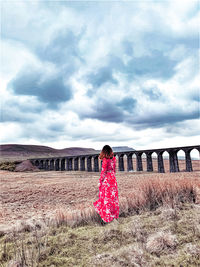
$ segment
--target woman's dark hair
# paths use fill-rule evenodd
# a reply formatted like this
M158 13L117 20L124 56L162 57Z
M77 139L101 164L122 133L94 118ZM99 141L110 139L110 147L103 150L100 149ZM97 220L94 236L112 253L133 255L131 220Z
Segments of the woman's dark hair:
M113 150L112 149L109 145L105 145L102 150L99 156L99 160L100 158L102 160L104 157L108 159L109 158L113 158L114 156Z

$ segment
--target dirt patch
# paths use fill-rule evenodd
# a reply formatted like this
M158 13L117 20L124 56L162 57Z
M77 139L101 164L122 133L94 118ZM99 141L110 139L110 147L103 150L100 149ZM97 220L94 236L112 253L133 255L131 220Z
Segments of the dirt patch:
M16 172L31 171L38 171L40 170L29 161L31 160L26 160L22 162L16 166L15 170Z

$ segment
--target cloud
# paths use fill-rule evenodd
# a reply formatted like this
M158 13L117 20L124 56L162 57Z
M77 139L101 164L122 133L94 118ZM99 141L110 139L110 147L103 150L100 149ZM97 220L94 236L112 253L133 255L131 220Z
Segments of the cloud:
M36 96L40 101L48 104L48 108L54 108L52 109L58 108L58 104L70 100L72 97L72 90L69 84L65 83L62 75L59 75L51 77L46 77L40 70L34 69L28 66L27 66L19 72L16 77L11 80L8 85L9 90L11 90L17 95L25 95Z
M191 119L179 122L175 123L177 124L170 125L165 128L165 133L168 133L172 135L173 136L178 136L189 137L198 136L199 134L200 128L199 121L199 117L195 118L197 119Z
M128 76L134 79L136 75L137 76L141 77L143 76L148 79L149 77L154 78L168 79L172 77L174 73L175 73L174 68L176 65L177 61L169 59L168 57L164 55L164 53L157 50L152 50L150 56L134 57L131 58L123 70L120 71L127 73L131 73L132 74Z
M50 61L56 64L64 64L70 65L71 72L72 74L74 70L75 60L74 58L78 58L80 61L83 60L80 55L78 44L84 33L84 29L81 33L76 34L70 29L65 28L57 31L52 38L48 44L44 45L41 44L37 46L36 52L40 59L41 60L45 60Z
M148 86L150 87L142 88L144 94L145 94L149 97L150 101L157 101L162 99L163 97L161 92L157 86L151 87L152 86ZM163 100L165 101L164 98Z
M43 111L44 107L38 103L37 102L34 98L35 97L27 97L26 99L21 100L19 96L18 95L17 99L13 98L14 99L9 99L3 103L2 102L1 111L1 122L18 122L24 124L28 122L32 123L39 119L38 113L39 114Z
M178 122L183 122L181 121L189 120L198 119L200 115L198 110L190 111L192 112L176 110L170 110L172 111L167 111L165 114L163 111L156 113L145 114L145 115L134 118L130 116L130 117L126 119L126 122L133 125L133 126L136 130L140 130L150 128L159 128L167 126L172 126Z
M173 139L173 134L182 136L181 140L188 144L193 141L189 139L189 132L184 129L193 127L192 136L198 135L199 130L194 126L199 116L199 69L198 64L199 52L198 5L197 1L186 1L150 1L129 1L125 3L104 2L51 2L37 1L33 3L22 2L18 3L7 3L3 5L2 29L3 57L3 73L2 78L4 101L2 116L3 125L10 129L17 129L16 141L41 142L56 144L64 144L68 142L77 146L86 144L95 145L102 144L108 140L116 146L120 144L125 145L129 142L136 146L160 145L165 142L175 144L178 138ZM5 130L2 141L7 142L15 139Z
M100 120L106 122L121 122L124 120L123 111L122 109L118 107L114 104L113 103L100 98L99 98L97 102L93 105L93 109L91 113L79 114L80 118L92 118Z
M103 67L96 72L98 73L93 73L89 74L87 78L86 78L88 82L92 84L95 89L95 90L103 84L107 82L109 83L113 83L113 84L117 85L117 80L113 78L112 71L112 69L108 67ZM91 95L90 93L89 95Z
M129 97L124 97L122 100L117 103L117 106L121 107L122 109L127 111L131 113L133 112L137 103L137 100L133 98Z

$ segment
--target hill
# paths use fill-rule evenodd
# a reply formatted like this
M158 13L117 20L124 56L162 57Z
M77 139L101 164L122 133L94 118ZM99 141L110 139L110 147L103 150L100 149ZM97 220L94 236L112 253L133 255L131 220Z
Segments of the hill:
M129 151L134 150L132 151L136 150L132 148L127 146L118 146L116 147L112 147L114 153L115 152L122 152Z
M0 149L1 161L10 160L22 160L30 158L40 157L44 157L65 156L71 156L85 154L92 154L99 153L99 150L96 150L92 148L72 147L61 149L55 149L47 146L33 145L13 144L6 144L4 145L0 145Z

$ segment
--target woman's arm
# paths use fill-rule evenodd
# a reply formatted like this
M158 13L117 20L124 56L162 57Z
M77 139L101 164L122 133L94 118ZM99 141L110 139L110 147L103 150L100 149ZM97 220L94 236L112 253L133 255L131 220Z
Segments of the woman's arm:
M106 158L103 158L102 167L99 181L100 185L102 183L105 177L105 173L107 168L107 162Z

